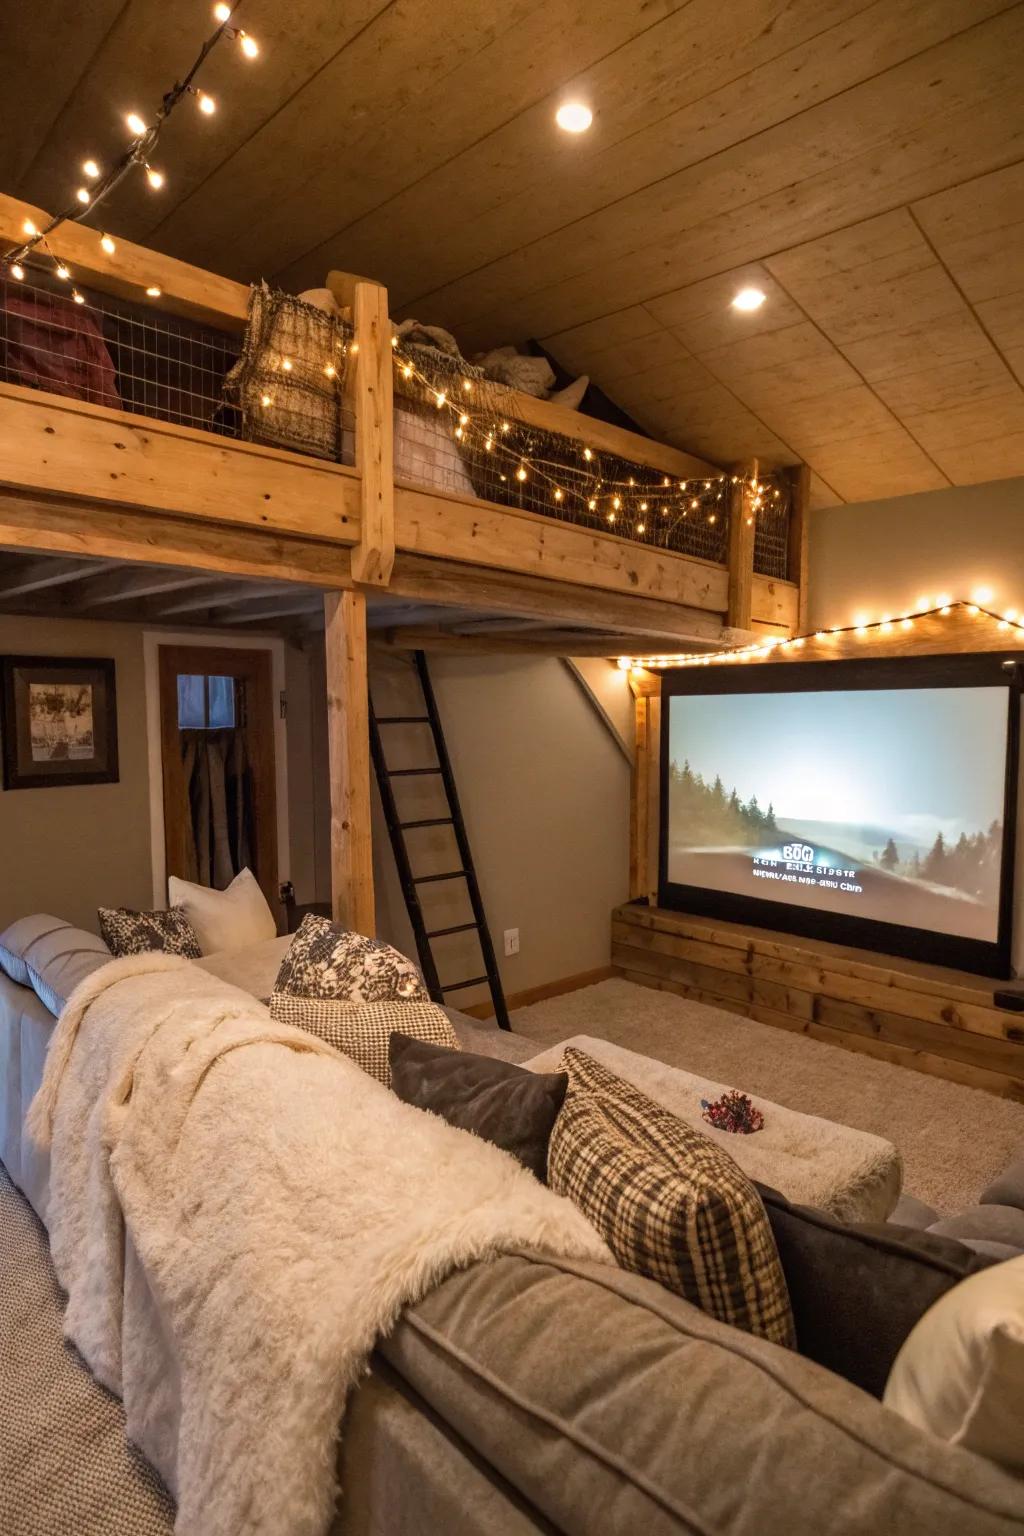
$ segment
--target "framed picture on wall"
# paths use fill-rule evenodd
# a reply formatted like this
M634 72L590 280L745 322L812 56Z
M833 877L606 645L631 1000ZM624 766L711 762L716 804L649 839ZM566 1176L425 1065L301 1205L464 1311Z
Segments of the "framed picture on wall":
M117 782L118 770L115 662L109 659L7 656L0 658L0 732L2 736L3 789L7 790Z

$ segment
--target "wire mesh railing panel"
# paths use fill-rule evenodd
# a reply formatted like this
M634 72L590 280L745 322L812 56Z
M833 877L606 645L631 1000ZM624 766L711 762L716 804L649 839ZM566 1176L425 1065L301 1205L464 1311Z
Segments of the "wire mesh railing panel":
M395 474L410 485L468 496L620 536L649 547L669 550L722 565L728 560L730 507L741 501L756 523L755 569L784 578L790 502L786 475L745 478L722 472L679 479L615 454L594 449L583 440L540 428L517 417L515 393L481 376L480 370L411 345L396 350Z
M240 342L235 336L185 321L155 309L144 310L105 294L78 288L81 303L74 301L59 280L30 268L23 281L0 283L0 379L171 423L231 436L240 435L239 411L225 402L222 385L239 354Z

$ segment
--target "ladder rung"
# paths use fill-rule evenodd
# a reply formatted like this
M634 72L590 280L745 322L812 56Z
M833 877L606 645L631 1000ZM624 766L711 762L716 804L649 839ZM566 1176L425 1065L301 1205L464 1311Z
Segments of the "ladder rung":
M411 768L396 770L387 770L388 777L427 775L439 775L441 771L440 767L421 767L419 768Z
M449 927L427 933L426 937L431 940L440 937L477 929L479 925L475 922L470 922L459 925Z
M446 994L453 991L466 989L470 987L488 983L487 975L445 986L441 988L442 993Z
M397 825L403 830L406 830L427 827L442 825L454 825L453 818L449 817L423 819L401 822Z
M430 724L429 716L396 716L386 717L376 716L376 722L378 725L385 724L389 725L392 724L421 723Z
M416 884L437 882L460 878L465 878L466 872L463 868L455 871L439 874L435 874L423 877L415 877L413 883Z

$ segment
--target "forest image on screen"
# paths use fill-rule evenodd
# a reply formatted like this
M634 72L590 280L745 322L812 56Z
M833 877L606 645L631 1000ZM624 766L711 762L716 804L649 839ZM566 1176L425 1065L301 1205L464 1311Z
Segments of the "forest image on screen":
M947 688L673 696L669 699L667 797L667 875L669 882L992 942L998 935L1007 738L1007 692L999 687Z

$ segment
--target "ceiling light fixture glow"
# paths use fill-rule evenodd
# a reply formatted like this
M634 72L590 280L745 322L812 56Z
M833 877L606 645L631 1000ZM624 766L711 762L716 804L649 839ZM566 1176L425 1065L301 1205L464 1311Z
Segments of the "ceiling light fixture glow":
M766 294L760 289L753 287L747 287L740 290L732 300L732 308L742 312L753 312L760 308L766 300Z
M567 132L575 134L583 133L590 128L593 120L593 113L585 103L570 101L562 104L556 111L555 119L558 126Z

